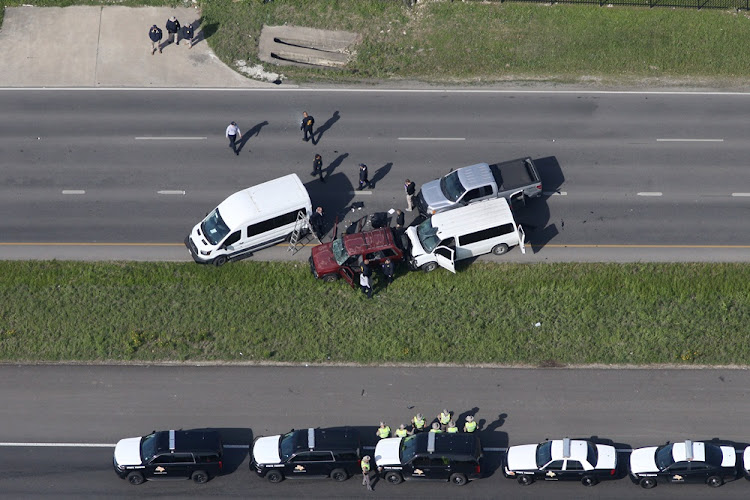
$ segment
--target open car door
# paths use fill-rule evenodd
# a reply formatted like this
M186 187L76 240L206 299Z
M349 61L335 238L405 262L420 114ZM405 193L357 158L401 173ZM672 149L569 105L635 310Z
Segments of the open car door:
M455 250L444 246L438 246L433 253L435 255L437 263L442 267L446 269L455 274Z
M511 211L515 211L516 209L520 209L526 206L526 199L524 191L520 191L513 193L510 197L509 206L510 204Z
M519 246L522 253L523 254L527 253L526 252L525 247L525 233L521 225L517 224L516 234L517 234L519 241Z

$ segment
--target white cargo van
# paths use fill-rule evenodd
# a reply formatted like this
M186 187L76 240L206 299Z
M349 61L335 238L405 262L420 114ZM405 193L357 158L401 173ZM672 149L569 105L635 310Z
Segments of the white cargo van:
M469 205L434 215L417 226L409 227L406 232L409 240L410 254L410 268L421 269L428 272L436 269L438 265L455 273L455 261L490 253L501 255L507 252L513 246L520 245L521 252L525 253L525 235L521 226L516 224L509 206L505 198L498 198Z
M273 245L286 239L298 227L302 230L309 230L309 217L312 212L311 201L308 193L297 174L292 174L242 190L230 196L195 226L185 242L194 260L199 263L212 263L218 267L230 260L235 260L250 256L256 250ZM302 212L302 220L297 220Z

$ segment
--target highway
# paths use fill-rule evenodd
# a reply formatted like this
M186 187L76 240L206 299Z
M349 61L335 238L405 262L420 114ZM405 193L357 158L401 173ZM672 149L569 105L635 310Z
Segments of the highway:
M539 164L546 195L517 213L533 249L525 256L516 251L492 259L523 262L562 261L750 261L750 170L746 166L750 151L743 124L750 111L749 94L601 92L452 91L365 89L320 89L153 90L140 89L0 89L0 150L3 160L0 194L0 257L7 259L79 259L190 260L181 242L192 226L226 196L246 186L296 171L306 183L315 204L325 207L329 229L336 217L349 220L367 213L404 207L403 182L408 176L419 185L458 167L482 161L494 162L529 155ZM320 133L318 145L302 142L298 122L304 109L314 116ZM223 133L229 121L236 120L247 137L239 157L230 151ZM361 192L355 190L358 162L367 163L375 188ZM322 154L328 181L324 184L310 176L314 152ZM255 254L257 259L306 259L306 251L292 257L279 248Z
M375 484L375 495L382 498L676 498L746 499L750 485L744 478L714 490L702 485L660 485L646 492L626 478L585 488L578 483L536 483L524 488L495 469L506 446L563 437L592 437L615 444L624 464L631 448L691 438L732 440L740 450L750 441L743 416L750 412L750 371L733 369L667 370L449 368L427 367L117 366L32 366L0 365L0 394L4 395L0 416L0 454L3 466L0 496L7 498L30 498L53 495L57 498L147 497L172 498L230 497L287 498L363 498L369 495L355 478L341 484L320 480L289 480L275 486L249 472L246 445L259 435L279 434L296 427L350 425L361 428L366 446L373 446L378 420L385 419L392 427L407 421L416 411L432 417L445 407L456 414L475 413L492 476L461 487L440 483ZM112 447L120 438L143 435L157 428L219 428L228 447L226 461L228 474L201 486L188 482L148 483L134 488L112 472Z

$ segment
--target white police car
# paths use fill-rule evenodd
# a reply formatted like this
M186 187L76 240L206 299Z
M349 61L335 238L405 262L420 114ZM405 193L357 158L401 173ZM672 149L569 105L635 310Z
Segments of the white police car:
M658 482L683 483L701 483L713 487L721 486L726 480L736 479L738 475L738 468L736 452L733 446L723 446L707 442L695 442L687 440L683 442L670 444L669 442L662 446L645 447L633 450L630 457L630 476L633 482L647 489L655 487Z
M538 478L548 481L577 480L586 486L593 486L603 479L615 479L617 474L617 454L614 446L595 444L589 441L565 438L560 440L551 440L540 444L518 445L509 447L504 460L503 471L506 478L515 478L522 485L528 485Z

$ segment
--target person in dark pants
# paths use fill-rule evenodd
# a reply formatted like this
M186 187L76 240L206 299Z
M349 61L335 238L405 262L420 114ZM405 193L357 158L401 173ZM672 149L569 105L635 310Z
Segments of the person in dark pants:
M324 220L323 211L322 207L317 207L315 212L310 216L310 225L313 232L320 241L324 235Z
M367 166L363 163L359 163L359 186L358 190L362 190L365 187L369 187L370 183L368 177L368 171Z
M410 180L406 178L404 186L406 194L406 198L407 204L406 211L412 211L414 207L414 199L416 188L415 183Z
M181 39L185 40L189 49L191 49L193 45L194 30L190 24L182 26L180 34Z
M306 112L303 112L303 116L301 124L301 130L303 130L303 140L306 142L313 138L313 132L314 118Z
M386 285L385 283L386 289L393 281L395 270L395 266L389 258L386 258L382 265L381 264L381 269L385 278Z
M396 229L399 230L403 230L405 222L405 216L403 212L399 209L397 209L396 212Z
M320 154L315 154L313 165L313 169L312 176L319 175L321 182L326 183L323 177L322 164L322 158Z
M157 50L161 53L162 49L160 45L160 42L162 38L162 31L157 25L153 25L149 31L149 37L151 41L152 56Z
M239 152L236 146L236 141L239 137L240 140L242 136L240 130L236 123L232 121L226 130L226 136L229 140L229 147L232 148L235 154L239 156Z
M181 27L179 22L174 15L167 20L166 24L166 28L168 32L168 36L166 44L172 44L175 40L175 35L179 32ZM177 40L177 45L179 45L179 37Z
M368 299L372 299L372 271L369 265L369 260L365 259L361 267L360 285L362 292L366 294Z

